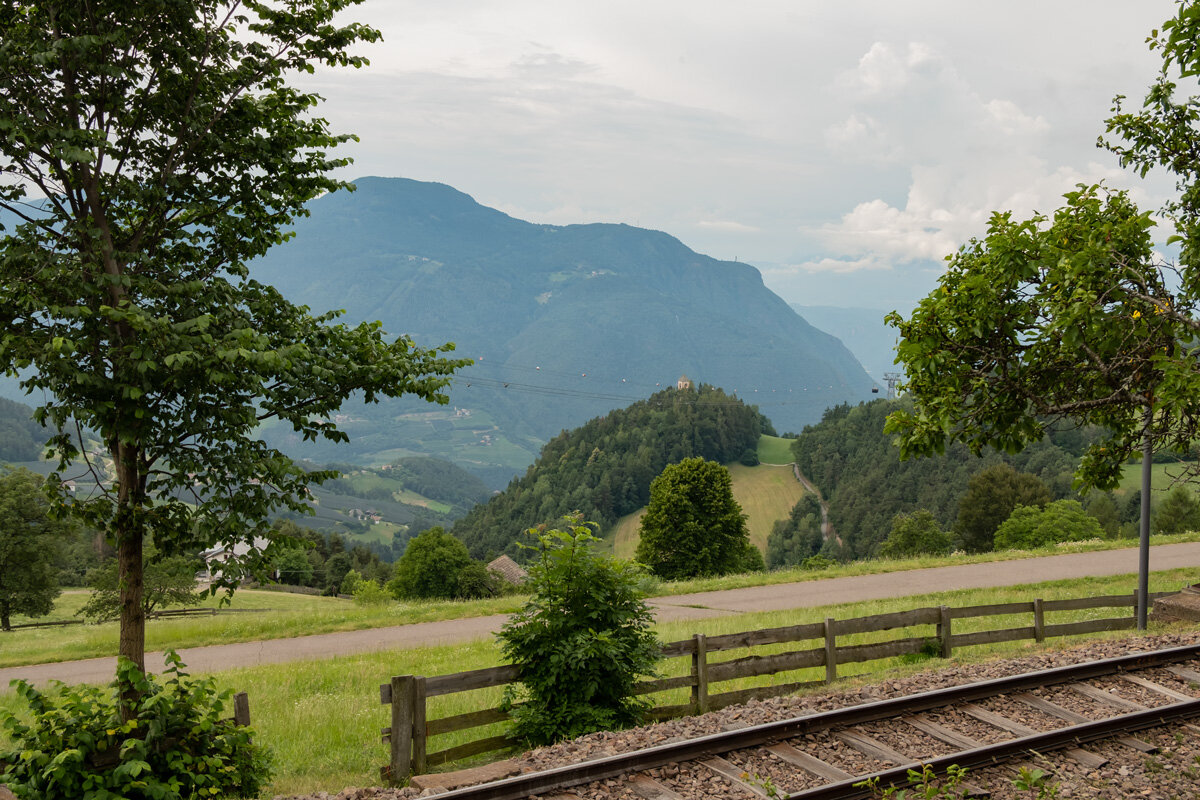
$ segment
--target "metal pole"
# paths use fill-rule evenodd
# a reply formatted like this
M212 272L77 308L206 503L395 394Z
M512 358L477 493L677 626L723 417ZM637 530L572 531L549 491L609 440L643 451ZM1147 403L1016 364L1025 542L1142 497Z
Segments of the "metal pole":
M1151 428L1153 413L1152 406L1148 405L1145 411L1145 425L1143 447L1139 549L1139 565L1137 599L1137 630L1145 630L1147 626L1148 599L1150 513L1151 470L1153 453L1153 444L1151 434Z

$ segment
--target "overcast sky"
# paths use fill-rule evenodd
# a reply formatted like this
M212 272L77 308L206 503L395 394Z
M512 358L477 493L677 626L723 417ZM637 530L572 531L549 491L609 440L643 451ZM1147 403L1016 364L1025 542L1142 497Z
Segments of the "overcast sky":
M323 112L336 130L357 133L362 141L344 149L357 160L346 176L381 175L444 182L518 218L545 223L621 222L666 231L702 253L759 265L767 285L791 303L906 309L932 288L944 256L984 227L991 210L1051 211L1076 183L1099 181L1132 189L1148 209L1160 205L1171 185L1166 179L1143 181L1119 170L1113 157L1095 147L1115 93L1139 102L1159 63L1143 41L1175 8L1171 0L881 0L876 2L793 0L602 0L367 0L349 16L381 29L385 42L364 48L371 67L318 74L312 81L327 99Z

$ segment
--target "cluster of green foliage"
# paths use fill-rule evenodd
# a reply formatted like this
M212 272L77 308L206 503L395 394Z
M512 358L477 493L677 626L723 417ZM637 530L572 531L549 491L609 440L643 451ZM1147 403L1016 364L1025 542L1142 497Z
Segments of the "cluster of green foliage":
M54 600L60 593L56 560L64 540L68 538L69 526L50 517L49 504L42 490L42 478L26 469L6 470L0 467L0 629L10 630L11 616L17 614L33 617L45 615L52 610Z
M720 464L700 458L689 458L667 466L651 484L648 507L641 521L636 558L658 576L668 580L702 577L763 570L763 558L750 541L745 516L732 494L732 483L728 470Z
M511 688L504 701L514 720L512 737L532 745L546 744L600 730L612 730L638 723L649 704L633 694L637 681L653 673L662 648L652 632L653 614L645 599L645 576L638 565L598 554L591 530L577 517L565 519L564 530L528 531L537 538L536 557L529 569L529 599L521 611L510 618L498 635L505 659L518 667L519 688Z
M919 509L909 514L899 513L893 518L891 527L879 550L879 555L884 558L898 559L923 555L944 555L951 551L953 543L952 535L940 527L931 512L925 509Z
M1086 514L1081 504L1074 500L1060 500L1048 504L1044 507L1022 505L1014 509L1011 514L997 529L994 541L995 549L1033 549L1061 542L1103 538L1103 530L1097 520Z
M821 423L806 428L793 442L793 454L801 471L820 489L829 506L830 521L846 547L841 557L866 558L877 555L898 513L909 514L920 509L929 510L940 529L956 531L955 547L982 551L991 549L991 536L1018 503L1032 504L1058 498L1077 498L1071 487L1071 472L1078 456L1099 433L1090 429L1051 429L1046 437L1015 454L1001 454L989 451L977 456L962 444L949 444L943 453L931 458L902 460L891 435L884 432L885 421L891 412L910 407L908 400L880 400L854 406L842 405L829 409Z
M516 541L521 532L578 511L605 529L622 516L647 505L651 482L666 466L690 457L725 463L735 461L748 449L755 448L764 423L757 410L718 388L702 385L696 390L667 389L549 440L527 473L455 524L452 531L478 557L501 552L520 557Z
M1151 213L1139 209L1128 194L1085 185L1064 194L1065 204L1050 215L1038 214L1023 220L1004 210L993 214L983 238L974 239L953 254L936 290L923 299L907 321L895 313L888 320L900 330L898 353L915 407L892 414L889 424L905 455L940 453L951 442L964 442L976 453L989 446L1013 451L1042 440L1048 424L1058 420L1095 425L1105 431L1078 460L1077 479L1082 486L1115 487L1126 460L1147 450L1192 453L1200 431L1200 360L1196 359L1200 316L1200 117L1196 79L1200 72L1200 5L1184 0L1173 17L1146 41L1162 54L1162 68L1140 106L1127 111L1123 97L1117 97L1100 144L1141 176L1161 167L1174 176L1179 194L1167 202L1161 214L1175 229L1167 244L1179 244L1178 265L1163 263L1155 253ZM1179 90L1182 80L1193 94Z
M787 519L777 521L768 537L765 562L768 569L801 565L808 559L821 552L824 542L821 529L822 517L819 500L815 494L806 493L793 507Z
M340 592L347 575L353 570L363 579L385 582L391 577L392 565L380 558L377 552L361 544L349 545L341 535L316 531L303 527L290 520L278 520L273 527L276 535L285 543L271 555L267 570L279 583L321 589L323 593L332 595Z
M141 599L143 613L148 615L155 610L171 607L198 605L205 595L196 589L196 574L204 566L199 558L180 555L160 556L150 544L146 549L146 563L143 575L144 589ZM110 559L89 573L87 582L92 594L77 614L92 623L101 623L118 619L120 615L120 599L117 561Z
M333 133L313 111L321 97L289 86L288 78L317 66L360 66L354 45L379 39L377 30L338 17L354 0L244 4L207 0L184 3L104 2L84 4L25 4L0 12L0 166L0 208L17 220L0 237L0 371L25 375L20 385L45 397L34 416L50 428L50 446L61 471L79 464L89 430L112 463L112 480L94 480L104 491L56 498L65 512L108 535L121 566L120 654L144 668L145 617L141 604L144 543L150 538L164 555L192 552L219 543L231 546L265 534L276 511L306 511L308 486L333 475L306 471L260 439L260 424L275 419L303 439L346 440L330 418L346 399L409 395L441 403L452 371L469 363L385 334L380 324L338 325L335 314L315 315L250 277L248 263L287 238L288 227L311 199L346 186L327 173L348 163L328 152L351 137ZM240 579L238 564L229 564L223 573L230 582Z
M0 397L0 462L17 462L34 461L40 458L44 447L45 439L44 428L33 419L33 409L23 404Z
M1200 531L1200 501L1191 487L1175 486L1156 506L1152 521L1152 531L1163 534L1174 534L1192 531Z
M495 582L484 564L471 558L465 544L438 526L421 533L409 541L404 555L395 565L394 577L387 584L388 591L398 599L471 599L490 595L496 592Z
M253 742L253 731L226 718L231 691L217 692L214 678L188 679L177 654L166 654L166 680L145 674L124 658L119 661L118 678L109 692L89 685L69 686L62 684L45 694L24 681L15 681L16 692L27 702L32 718L28 723L9 713L0 717L11 742L11 750L0 753L0 785L6 785L21 800L184 800L197 797L257 797L271 777L267 754ZM118 692L132 686L139 696L135 716L123 718Z

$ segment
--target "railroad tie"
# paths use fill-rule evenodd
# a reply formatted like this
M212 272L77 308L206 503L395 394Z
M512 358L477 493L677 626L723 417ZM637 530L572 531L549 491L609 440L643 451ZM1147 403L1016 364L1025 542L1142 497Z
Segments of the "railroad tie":
M924 715L912 715L901 719L905 723L918 729L935 739L963 750L970 750L985 747L985 743L960 733L937 722ZM1040 769L1043 774L1049 775L1054 774L1049 766L1039 766L1029 762L1016 762L1009 765L1012 770L1019 773L1023 769L1030 771Z
M1200 672L1185 667L1175 666L1167 666L1166 670L1184 679L1196 684L1200 684Z
M684 800L681 796L651 777L643 773L631 775L627 782L629 789L639 796L648 800Z
M921 765L920 760L896 750L872 737L850 730L837 731L834 735L850 746L866 756L897 766L906 766L918 769ZM968 797L990 797L990 791L977 785L965 781L960 785Z
M769 799L771 795L760 786L748 782L741 777L747 772L720 756L706 759L700 763L714 773L728 780L736 786L758 797Z
M779 743L765 748L770 752L776 755L785 761L804 770L817 777L833 782L837 782L853 778L854 775L785 743Z
M1119 709L1129 711L1142 711L1151 708L1143 704L1102 690L1088 684L1070 685L1074 691L1092 699ZM1189 723L1183 723L1179 726L1194 733L1200 733L1200 727ZM1194 699L1188 696L1189 700Z
M1034 729L973 704L966 704L960 708L965 713L981 721L1020 736L1031 736L1040 732ZM1108 760L1090 751L1079 748L1068 748L1063 751L1067 756L1081 765L1090 769L1097 769L1106 764Z
M1017 700L1034 709L1072 724L1080 724L1092 721L1088 718L1045 699L1028 693L1020 693L1012 696ZM1120 736L1115 739L1123 745L1140 752L1150 754L1158 752L1159 747L1131 736Z

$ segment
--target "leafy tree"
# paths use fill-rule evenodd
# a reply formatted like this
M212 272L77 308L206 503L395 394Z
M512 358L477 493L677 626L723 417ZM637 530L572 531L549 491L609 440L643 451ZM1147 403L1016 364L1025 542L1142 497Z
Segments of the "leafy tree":
M36 617L49 613L59 593L55 560L61 542L69 530L68 525L49 517L49 505L42 491L42 478L27 469L0 471L0 629L11 630L11 616L17 614Z
M821 528L822 516L817 496L807 492L793 507L787 519L777 521L768 537L766 559L767 567L773 569L790 566L798 566L807 558L820 552L823 542Z
M683 578L726 574L744 570L751 547L745 516L733 496L728 470L719 464L699 458L690 458L669 466L651 483L649 504L641 521L639 542L636 553L637 561L646 564L657 576L670 580Z
M1142 175L1160 166L1175 174L1179 197L1168 202L1162 213L1173 223L1180 248L1179 268L1174 275L1152 258L1149 214L1139 211L1125 194L1085 187L1066 195L1067 204L1052 216L1015 221L1010 213L994 214L985 239L972 241L954 256L938 290L922 301L909 321L890 315L902 333L898 351L908 376L907 391L917 400L917 413L895 415L891 422L907 454L937 452L950 440L963 440L976 450L989 445L1013 450L1040 437L1046 419L1067 418L1095 424L1108 432L1085 453L1076 475L1080 484L1109 489L1117 483L1123 463L1139 450L1188 452L1197 436L1197 413L1200 409L1200 364L1194 356L1200 291L1200 107L1197 96L1180 97L1176 76L1193 84L1200 71L1200 6L1189 0L1148 41L1163 57L1162 68L1139 110L1128 112L1118 96L1102 144Z
M457 599L483 596L490 593L490 583L485 566L472 560L465 545L459 540L439 527L433 527L410 540L403 556L396 564L394 577L387 587L398 599L430 598L445 599Z
M1086 485L1109 489L1117 483L1125 460L1141 451L1145 433L1164 445L1189 447L1195 436L1193 421L1200 410L1200 372L1191 358L1180 358L1180 327L1162 310L1192 301L1173 296L1160 269L1153 265L1149 214L1139 211L1124 193L1104 193L1094 186L1066 194L1067 204L1050 218L1040 215L1019 222L1009 213L994 213L984 240L973 240L952 257L938 289L921 301L907 322L894 313L887 318L902 332L897 352L907 375L906 389L917 405L913 412L898 411L889 418L889 431L899 433L903 455L939 453L951 439L965 442L976 452L987 446L1014 451L1043 438L1050 420L1071 419L1100 426L1106 433L1084 454L1077 478ZM1157 411L1152 419L1145 414L1151 404Z
M1190 488L1176 485L1158 505L1154 519L1154 529L1161 534L1175 534L1200 530L1200 501Z
M313 586L314 572L314 567L309 558L309 551L296 547L287 547L279 550L273 559L272 566L280 583L298 586Z
M143 615L172 606L194 606L201 602L203 594L197 591L196 574L203 565L199 558L184 556L160 556L152 544L145 548L146 561L143 572L143 590L140 600ZM89 573L87 582L92 591L88 600L77 614L94 623L100 623L118 619L121 615L121 594L116 560L110 560Z
M1044 483L1033 475L1018 472L1006 464L998 464L980 471L972 477L959 504L959 511L955 531L966 552L986 552L993 549L993 538L998 528L1018 506L1044 506L1051 501L1050 493Z
M950 534L940 528L932 513L924 509L920 509L910 514L899 513L893 518L892 525L887 538L880 547L880 556L886 558L902 558L923 555L942 555L950 552L952 543Z
M269 5L203 0L185 3L44 3L9 5L0 15L0 207L21 220L0 242L0 370L33 368L21 385L50 397L35 413L56 433L49 443L63 467L82 458L85 447L73 431L94 430L115 473L95 497L57 499L74 516L107 532L117 549L121 614L119 653L144 668L143 547L148 536L168 555L266 534L273 510L305 511L306 487L330 475L306 472L256 437L262 420L279 419L304 439L346 439L328 420L346 398L359 392L366 401L409 393L441 402L448 376L459 364L402 337L390 343L378 324L337 325L332 315L314 316L248 276L247 263L287 237L286 228L312 198L345 186L326 173L349 162L326 152L346 140L311 113L320 96L288 86L287 77L320 66L360 66L365 59L348 51L358 43L378 40L377 31L357 23L335 24L334 17L357 0L284 0Z
M1114 538L1119 535L1121 524L1120 510L1112 494L1108 492L1092 492L1085 498L1084 507L1088 514L1098 521L1107 538Z
M995 546L997 550L1016 549L1033 549L1061 542L1086 540L1103 537L1103 530L1095 519L1087 515L1079 501L1069 500L1058 500L1041 508L1034 506L1021 506L1014 510L1011 516L998 529L995 536Z
M577 517L564 519L565 530L528 531L537 538L537 557L530 567L525 586L531 594L523 609L508 620L498 634L505 659L517 666L520 690L510 690L505 699L514 719L513 737L538 746L600 730L610 730L638 723L649 704L633 693L638 680L653 673L661 648L652 631L653 613L645 600L644 575L638 565L598 554L589 528Z

